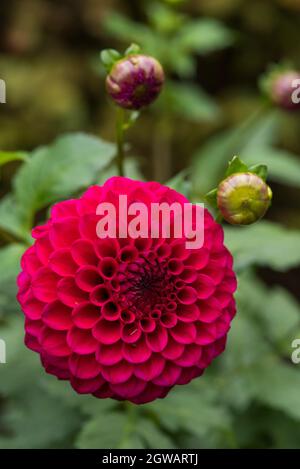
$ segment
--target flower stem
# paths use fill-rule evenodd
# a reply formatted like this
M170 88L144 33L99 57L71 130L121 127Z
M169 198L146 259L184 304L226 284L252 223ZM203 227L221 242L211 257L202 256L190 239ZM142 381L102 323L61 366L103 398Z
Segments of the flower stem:
M116 159L118 171L119 176L124 176L124 160L125 156L124 145L124 134L125 114L125 110L120 107L117 108L116 121L116 130L117 152L117 157Z

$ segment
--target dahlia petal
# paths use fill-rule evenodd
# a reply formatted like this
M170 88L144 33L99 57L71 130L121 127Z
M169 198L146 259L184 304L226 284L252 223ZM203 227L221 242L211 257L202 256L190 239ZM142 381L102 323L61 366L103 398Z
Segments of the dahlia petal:
M216 340L217 332L215 323L210 324L206 324L198 322L196 325L197 332L197 336L195 342L199 345L205 345L210 344Z
M41 332L40 338L40 342L44 351L50 354L55 356L60 357L68 356L71 352L66 340L66 335L65 331L55 331L45 326Z
M117 257L119 250L119 245L117 240L112 238L106 238L104 239L98 239L95 244L95 250L97 254L97 256L101 259L108 257L116 259L115 258Z
M69 217L64 218L55 220L49 230L49 238L53 246L57 249L62 248L66 248L70 247L73 242L79 238L78 221L78 217Z
M155 385L151 383L147 383L146 387L140 394L136 396L131 398L131 402L135 403L136 404L144 404L152 401L158 398L163 398L167 395L171 388L172 387L163 387Z
M169 336L167 345L162 352L162 356L167 359L170 360L175 360L181 356L184 350L184 345L176 341L171 337L173 336Z
M42 264L36 254L35 246L31 246L23 255L21 259L21 266L23 270L27 272L30 276L34 275L37 270L41 267L42 267Z
M32 279L32 288L34 296L39 300L43 302L49 302L54 301L57 297L57 285L59 277L48 268L46 267L41 267L35 274Z
M110 345L105 345L101 344L98 348L96 354L96 358L98 362L102 365L106 365L109 366L114 365L119 362L123 359L123 345L122 341L119 341L115 343Z
M31 234L34 239L37 239L41 237L48 232L49 224L49 220L48 222L42 225L39 225L35 227L31 230Z
M133 376L130 379L124 383L116 384L111 384L110 387L113 392L123 399L131 399L137 396L143 392L146 387L146 382L140 380Z
M181 373L177 381L177 384L182 385L188 384L193 379L202 375L204 370L198 367L193 367L189 368L183 368L181 369Z
M120 362L119 362L112 366L102 366L102 370L101 372L104 379L110 383L115 384L127 382L132 375L133 373L133 369L132 365L124 360Z
M222 288L229 293L232 294L236 291L237 287L237 280L235 276L233 275L227 275L224 279L224 280L222 284Z
M153 383L162 386L172 386L175 384L179 377L181 373L181 368L178 366L170 362L166 362L163 370L161 374L153 380Z
M91 302L97 306L101 306L109 300L111 296L111 293L107 287L108 286L100 285L92 289L90 294L90 298Z
M73 323L71 315L72 314L72 310L58 300L54 300L56 301L49 303L45 306L43 310L42 317L44 323L52 329L57 330L67 330L71 327Z
M116 273L118 269L118 264L114 258L110 257L105 257L100 260L98 267L100 272L103 276L104 278L109 279L113 278Z
M122 330L121 336L124 343L134 343L140 338L141 334L141 329L140 329L138 324L134 323L131 323L123 325Z
M185 267L183 271L181 272L180 277L185 283L193 283L197 278L198 274L195 268L193 267Z
M100 284L104 283L104 281L100 275L100 274L97 268L93 266L83 266L78 269L75 276L75 281L78 287L85 292L90 292L96 287Z
M155 331L147 334L146 337L146 341L149 348L154 352L162 352L167 345L168 341L168 334L165 328L159 326L157 327L156 327Z
M108 321L104 319L100 319L100 321L94 326L93 330L93 334L96 339L101 343L108 345L113 344L118 341L121 337L121 330L120 323L116 321Z
M196 336L196 329L193 323L185 323L181 321L178 321L178 322L174 328L170 329L170 333L174 339L176 341L183 344L189 344L191 343L195 340Z
M68 248L60 249L55 251L50 255L49 262L49 267L56 273L61 276L75 275L76 270L77 266L72 257Z
M179 259L171 258L168 262L168 270L174 275L178 275L184 270L184 266L183 262Z
M191 345L186 345L183 353L179 358L175 360L175 364L181 367L189 367L197 365L199 361L202 354L202 350L200 346L193 344L189 344Z
M75 282L74 278L70 277L65 277L58 282L57 287L57 295L61 302L67 306L74 307L82 302L86 301L88 298L87 294L80 289L78 287Z
M138 257L138 253L137 249L133 246L124 246L126 247L122 248L119 254L119 257L122 262L126 262L128 263L132 262Z
M38 353L40 353L42 349L37 338L26 332L25 335L24 342L27 347L32 350Z
M42 320L32 320L27 317L25 319L25 331L31 335L39 339L42 331L44 327Z
M82 394L89 394L98 391L105 382L102 376L97 376L96 378L86 379L80 379L73 376L71 376L70 381L71 384L73 388L77 393Z
M24 313L29 319L36 320L41 318L42 313L44 306L45 308L45 303L42 302L36 299L32 296L22 304L22 309Z
M189 286L185 286L185 287L180 288L177 293L178 300L183 304L190 304L194 303L197 299L197 291L193 288Z
M48 234L45 234L37 239L35 242L34 246L36 254L41 264L46 265L48 262L49 257L53 250L53 246L50 242Z
M199 250L199 251L191 253L188 258L185 262L185 265L200 270L204 268L207 264L209 260L209 252L207 249L203 248Z
M144 318L146 319L141 319L139 322L141 330L146 333L155 331L156 326L156 321L150 318Z
M76 326L82 329L90 329L97 323L100 318L101 313L100 308L88 302L83 302L76 306L73 310L73 321Z
M170 313L165 313L161 315L160 322L164 327L169 328L171 328L175 326L177 322L177 318L176 314ZM176 307L176 304L175 305Z
M206 299L208 298L214 293L215 289L215 285L213 281L209 276L202 274L198 274L197 280L196 281L193 285L194 287L197 291L197 295L199 299Z
M189 305L185 305L179 304L176 312L178 319L179 319L183 322L187 322L187 323L196 321L199 317L199 309L196 303Z
M76 236L79 237L77 238L82 237L89 240L94 242L98 239L97 232L97 224L99 220L99 216L98 216L94 213L92 214L87 214L80 217L79 222L79 231L81 236Z
M69 331L67 335L67 342L71 350L79 355L87 355L96 352L98 347L98 343L89 330L78 329L75 325Z
M75 262L80 266L92 265L95 266L97 265L99 260L95 252L93 244L91 241L84 239L80 239L76 241L71 245L71 254Z
M118 304L116 302L112 301L107 301L102 307L101 309L102 315L105 319L112 321L114 321L120 317L120 308Z
M203 301L198 303L199 305L199 320L202 322L206 323L210 323L214 321L222 314L222 310L218 301L213 298L208 301Z
M123 343L123 355L126 360L131 363L143 363L150 358L150 357L152 353L148 346L143 337L136 342L132 344L127 343L127 344Z
M94 354L88 355L78 355L74 353L69 357L69 364L70 370L73 376L77 378L85 380L86 379L91 379L97 377L95 376L100 376L101 369L101 365L96 361Z
M177 240L171 244L171 250L170 257L171 257L175 259L183 261L184 260L189 256L189 252L186 248L185 245L185 241Z
M134 371L135 376L145 381L150 381L161 374L164 368L165 364L165 359L158 354L152 354L151 358L150 358L145 362L138 364L135 366Z
M28 293L28 289L30 288L31 283L31 279L29 275L25 272L20 272L17 278L17 284L19 288L19 290L18 294Z
M109 383L105 383L100 387L101 388L92 394L95 396L95 397L103 399L108 398L112 398L116 399L117 398L114 394L110 387Z
M78 201L75 199L72 199L60 202L59 202L53 205L51 209L51 216L53 219L57 219L69 217L71 216L74 217L78 215L77 207Z

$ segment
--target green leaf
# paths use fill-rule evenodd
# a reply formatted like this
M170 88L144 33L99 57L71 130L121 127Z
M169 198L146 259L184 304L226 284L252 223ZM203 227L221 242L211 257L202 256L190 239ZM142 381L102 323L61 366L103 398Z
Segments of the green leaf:
M106 50L102 50L100 54L100 58L102 63L105 67L108 72L110 72L111 68L112 68L116 61L120 60L122 56L121 55L119 52L113 49L104 49Z
M214 397L213 388L209 387L208 393L205 389L204 382L200 383L195 383L184 388L175 388L165 400L158 400L152 403L147 406L148 410L156 414L162 426L166 428L170 431L177 431L181 428L200 437L200 438L209 432L216 430L221 430L230 427L230 419L225 409L216 403Z
M125 176L135 180L143 181L144 177L140 170L140 163L138 159L133 157L126 157L124 164L124 170ZM115 163L113 163L103 170L100 175L97 179L96 183L100 185L104 184L106 180L118 174L118 170Z
M166 434L162 432L160 428L151 421L146 419L139 418L138 420L136 429L139 437L143 439L147 444L146 448L161 449L169 449L174 448L174 444L170 438Z
M7 363L1 366L0 372L1 376L0 389L1 396L5 398L4 404L1 408L0 443L0 448L42 448L65 447L70 445L71 437L79 428L82 418L81 412L72 409L57 398L49 395L46 389L41 389L40 380L45 374L37 355L26 348L23 341L24 333L23 321L20 314L18 317L9 317L9 324L0 328L0 337L5 340L7 351Z
M213 189L205 195L205 200L211 207L216 208L218 207L217 202L217 197L218 189Z
M268 168L266 165L258 164L249 167L249 171L256 174L260 177L265 181L266 181L268 172Z
M206 54L227 47L233 43L234 37L233 33L219 21L211 19L200 19L195 21L191 21L184 26L179 33L178 40L180 47L202 54Z
M249 163L245 156L244 149L249 148L255 149L255 145L251 143L257 141L259 134L259 139L260 145L269 143L278 133L278 114L273 112L260 116L260 113L255 113L249 118L236 128L224 131L215 135L204 144L194 155L192 169L192 181L193 191L197 197L201 197L213 188L217 186L225 171L228 160L235 154L240 154L245 162ZM265 163L261 154L255 163ZM257 153L253 152L254 156Z
M140 46L134 43L132 43L125 51L125 56L131 55L134 54L138 54L142 51L141 50Z
M10 241L14 241L14 238L30 243L31 239L30 232L23 226L24 224L23 215L20 210L12 194L8 194L2 198L0 202L0 231L2 231L2 237Z
M168 186L168 187L182 194L188 198L189 198L190 194L190 182L187 178L187 177L189 173L189 169L185 169L180 172L171 179L164 184Z
M246 272L239 277L237 297L238 305L244 310L250 311L255 320L260 322L264 335L279 345L286 339L291 343L293 337L296 330L300 328L300 309L299 305L292 295L286 290L278 286L272 288L268 288L257 278L252 274ZM269 298L266 304L265 298ZM252 294L255 290L255 295Z
M228 167L225 174L225 178L233 174L241 172L246 172L248 171L248 167L247 166L238 156L234 156L230 162L228 163Z
M300 372L296 365L289 365L282 363L275 359L264 362L261 365L257 364L257 367L253 368L251 376L253 385L255 389L255 393L256 399L270 407L275 408L284 412L293 418L300 420L300 401L299 397L300 379Z
M28 154L24 152L10 152L0 151L0 166L1 166L9 162L16 161L26 161L28 158Z
M208 121L212 121L216 119L220 116L220 110L211 97L207 94L199 87L192 84L186 84L173 82L169 82L165 91L169 109L180 117L182 117L194 122Z
M300 232L295 230L290 230L272 222L264 221L259 222L244 229L232 227L225 227L226 244L233 254L235 261L235 269L241 270L253 265L267 266L280 271L285 271L300 264Z
M75 133L66 135L57 139L52 145L40 148L34 151L29 161L23 165L17 174L14 181L14 188L16 199L27 219L29 225L34 213L38 210L58 200L71 195L96 181L98 173L110 163L115 153L115 145L105 142L98 138L80 133Z
M269 147L259 147L251 151L247 150L243 155L243 159L249 164L253 164L259 161L264 163L268 168L269 177L274 181L293 186L300 186L300 160L297 156L292 154L285 150L281 150Z
M131 446L134 444L141 448L143 445L139 436L136 432L135 426L131 423L126 412L105 412L95 416L84 425L77 439L76 446L82 449L100 449L135 448L136 446Z
M0 317L3 315L19 309L19 307L16 301L16 277L20 269L20 259L26 247L26 246L19 244L12 244L7 246L0 249Z

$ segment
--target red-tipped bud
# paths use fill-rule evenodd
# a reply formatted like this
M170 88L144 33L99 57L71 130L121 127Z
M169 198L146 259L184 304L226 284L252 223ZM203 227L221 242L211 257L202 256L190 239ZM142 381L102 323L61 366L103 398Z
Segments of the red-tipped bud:
M164 72L162 66L155 58L144 55L137 54L130 55L116 62L108 75L106 81L106 87L107 91L115 102L120 106L126 109L133 110L137 110L152 103L157 97L161 91L164 81Z

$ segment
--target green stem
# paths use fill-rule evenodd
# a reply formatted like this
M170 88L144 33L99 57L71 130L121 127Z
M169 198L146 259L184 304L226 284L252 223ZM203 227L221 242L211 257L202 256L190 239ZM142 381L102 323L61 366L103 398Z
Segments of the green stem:
M118 171L119 176L124 176L124 160L125 156L124 145L124 134L125 114L125 110L120 107L117 108L116 123L116 129L117 151L117 157L116 159Z

